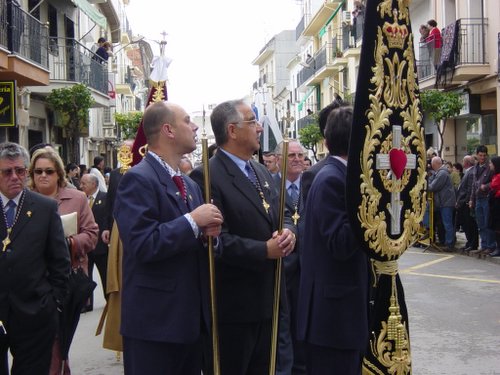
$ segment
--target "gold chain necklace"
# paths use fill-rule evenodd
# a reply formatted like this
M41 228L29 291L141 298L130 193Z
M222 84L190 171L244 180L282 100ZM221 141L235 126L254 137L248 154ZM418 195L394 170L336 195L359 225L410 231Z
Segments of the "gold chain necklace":
M12 229L17 222L18 219L23 205L25 196L25 192L23 191L21 198L17 207L17 211L13 222L11 226L7 228L7 234L5 238L2 242L3 245L2 252L4 252L7 250L7 246L11 243L10 236ZM6 226L8 225L7 223L7 219L5 209L6 208L2 206L2 211L4 219Z
M248 164L255 178L255 184L252 183L256 188L259 195L262 201L262 204L266 212L266 214L269 214L269 210L270 206L268 202L267 202L263 193L263 191L257 176L253 167L250 162L249 164Z

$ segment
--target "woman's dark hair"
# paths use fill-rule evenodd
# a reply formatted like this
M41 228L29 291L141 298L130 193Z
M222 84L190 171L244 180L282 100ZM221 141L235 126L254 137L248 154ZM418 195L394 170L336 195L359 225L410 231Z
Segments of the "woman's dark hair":
M500 173L500 156L496 156L496 157L491 158L491 160L490 160L494 167L494 174L496 174Z

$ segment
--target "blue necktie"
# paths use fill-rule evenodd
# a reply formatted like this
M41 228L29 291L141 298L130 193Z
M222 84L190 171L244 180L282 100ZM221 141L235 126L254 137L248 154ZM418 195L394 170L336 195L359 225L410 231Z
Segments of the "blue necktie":
M297 184L296 186L293 182L289 187L289 194L291 198L293 203L296 204L298 200L299 196L298 189Z
M256 186L256 177L254 172L250 164L250 162L247 162L245 166L245 170L247 174L247 176L254 186L255 184Z
M14 221L16 208L16 204L13 200L9 200L6 206L7 208L6 212L5 213L7 223L6 223L8 228L12 227Z

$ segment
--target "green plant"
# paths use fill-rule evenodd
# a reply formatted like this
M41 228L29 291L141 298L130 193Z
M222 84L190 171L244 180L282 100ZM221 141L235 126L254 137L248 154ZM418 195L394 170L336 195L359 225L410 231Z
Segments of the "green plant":
M133 111L135 112L121 113L115 113L115 119L116 123L121 130L121 134L123 139L130 139L135 138L139 125L143 115L143 113L139 111Z
M440 144L438 154L442 157L443 141L444 135L446 128L446 120L457 116L464 105L460 94L456 92L447 92L436 90L428 90L420 93L421 102L424 114L434 120L440 139ZM440 125L442 121L442 127Z
M47 103L51 106L53 110L60 113L63 119L63 126L66 130L67 136L69 140L68 145L69 150L68 154L71 161L79 161L79 142L81 131L87 129L89 125L89 110L94 102L91 92L84 84L77 84L66 88L54 89L47 97Z
M314 157L316 161L318 161L317 154L317 147L319 142L323 139L323 135L321 133L318 123L318 118L317 114L312 114L313 122L307 125L298 131L299 135L299 140L302 145L308 150L312 151Z

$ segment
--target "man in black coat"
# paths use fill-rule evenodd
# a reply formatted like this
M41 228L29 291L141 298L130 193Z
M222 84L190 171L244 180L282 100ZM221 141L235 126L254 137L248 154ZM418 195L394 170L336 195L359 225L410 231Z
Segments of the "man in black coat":
M3 245L0 249L0 375L8 374L8 352L9 348L13 358L11 374L33 374L48 375L53 345L57 329L58 311L66 294L70 267L70 259L56 201L25 189L29 156L24 148L14 143L1 143L0 148L0 197L2 205L2 213L0 217L0 237Z
M102 235L103 231L107 228L109 215L107 211L107 207L106 202L107 194L100 191L98 186L99 182L98 178L94 175L86 174L82 176L80 183L81 189L87 196L95 221L99 227L99 231L98 242L94 250L88 254L89 261L88 266L89 274L92 278L94 264L96 265L102 282L104 296L106 299L106 289L108 253L108 245L103 242ZM85 307L85 311L92 311L93 307L93 295L92 295L90 304Z
M212 197L214 203L221 211L225 217L220 237L222 250L216 259L215 270L220 346L220 362L222 374L261 375L269 372L270 350L276 259L284 257L291 253L295 245L295 234L290 230L294 227L289 219L287 227L278 235L278 215L279 203L278 194L272 177L264 166L252 160L252 156L260 147L259 139L263 130L250 106L239 100L220 103L211 113L211 124L219 150L209 161ZM190 176L203 187L202 168L196 168Z

